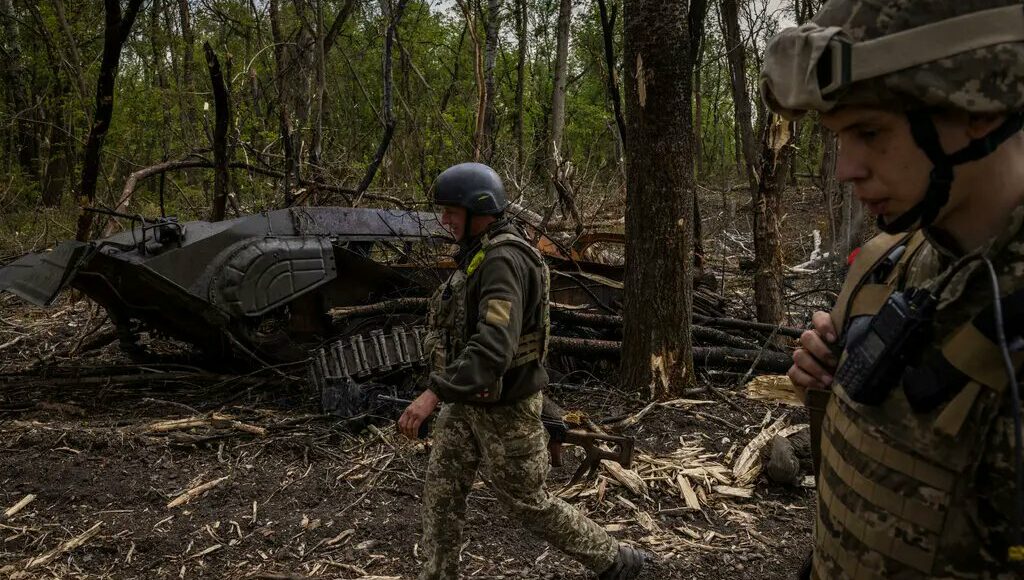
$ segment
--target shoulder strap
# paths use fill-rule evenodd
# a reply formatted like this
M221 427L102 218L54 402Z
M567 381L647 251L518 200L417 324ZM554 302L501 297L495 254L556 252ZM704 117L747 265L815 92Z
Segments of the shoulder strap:
M504 245L513 245L525 250L536 260L542 261L543 259L539 251L528 242L521 237L513 233L505 232L492 237L485 237L482 243L482 248L484 252L496 247Z
M907 245L908 249L902 256L907 257L915 252L924 240L923 232L917 231L909 234L880 234L865 244L857 256L848 273L842 289L831 314L835 328L841 332L847 320L852 299L882 262L898 247Z

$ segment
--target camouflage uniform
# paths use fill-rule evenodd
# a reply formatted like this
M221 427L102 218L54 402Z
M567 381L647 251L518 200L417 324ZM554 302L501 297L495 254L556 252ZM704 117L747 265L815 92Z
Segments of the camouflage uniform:
M422 546L426 560L420 580L457 578L467 498L482 461L490 487L503 506L532 532L598 573L612 566L619 546L602 528L544 489L549 466L548 437L541 421L542 393L547 377L543 365L547 339L547 268L538 254L508 225L496 225L484 236L481 249L432 298L430 318L434 331L428 340L435 353L435 363L428 387L444 402L435 426L424 494Z
M915 207L890 220L878 219L884 234L865 245L852 267L831 317L842 342L879 351L890 343L865 330L894 292L922 288L938 293L938 305L926 328L931 333L903 351L909 357L897 378L879 379L867 386L882 400L863 405L850 395L857 380L844 366L852 359L849 348L842 354L831 393L811 390L808 395L814 449L818 457L818 508L811 575L820 579L905 578L1013 578L1020 572L1008 559L1016 489L1011 458L1022 442L1015 440L1010 390L996 333L990 275L981 255L995 267L1005 308L1004 322L1018 376L1024 360L1018 340L1024 330L1024 206L1012 212L1007 229L967 256L952 249L939 230L929 228L950 198L955 166L985 158L1024 127L1024 30L1020 0L830 0L810 23L782 32L768 44L761 74L762 93L773 112L792 118L808 110L827 111L849 105L904 111L913 140L933 165L927 188ZM1001 115L1002 125L954 152L944 150L932 117L936 110Z
M1015 578L1006 560L1014 490L1011 458L1013 435L1011 408L1000 354L986 325L991 319L991 291L987 269L977 260L955 275L942 294L934 322L934 339L920 359L935 372L929 379L954 391L948 401L924 412L913 410L903 387L893 389L883 403L875 407L852 402L842 384L836 384L825 412L821 436L821 460L813 576L821 579L873 578ZM903 259L881 280L871 280L872 267L852 274L833 314L838 327L848 330L855 319L873 314L891 291L932 286L958 261L954 254L921 232L909 237ZM995 265L1004 297L1024 289L1024 209L1015 211L1010 228L977 253L986 255ZM887 254L893 239L885 235L869 243L858 259L879 263L870 257ZM1015 361L1019 368L1024 359L1018 354Z

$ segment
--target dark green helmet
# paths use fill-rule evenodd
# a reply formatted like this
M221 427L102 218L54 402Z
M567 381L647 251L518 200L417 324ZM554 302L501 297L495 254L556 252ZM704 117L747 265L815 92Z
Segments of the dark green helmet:
M494 170L486 165L470 162L453 166L442 172L436 179L432 187L434 202L439 205L463 207L470 213L476 215L496 215L502 213L509 204L501 178Z

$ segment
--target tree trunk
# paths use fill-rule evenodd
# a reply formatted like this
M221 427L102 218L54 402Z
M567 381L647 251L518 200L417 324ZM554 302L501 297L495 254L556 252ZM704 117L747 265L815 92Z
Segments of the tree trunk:
M515 116L513 129L516 145L517 165L518 171L525 171L526 162L524 128L525 110L525 91L526 77L525 73L528 45L528 5L527 0L515 0L516 4L515 9L518 44L517 78L515 102Z
M383 87L383 100L382 105L384 120L384 132L376 153L359 185L356 189L357 197L354 205L357 205L359 201L372 182L392 140L397 122L393 111L393 75L392 52L398 27L408 0L400 0L391 15L385 38L382 67Z
M289 67L286 57L284 36L280 24L279 5L278 0L270 0L268 9L274 49L275 66L276 70L275 79L277 87L278 99L277 105L284 160L284 177L282 181L283 199L285 206L291 206L293 201L292 186L297 184L299 177L297 173L296 161L295 157L296 153L293 149L293 129L289 104L289 96L290 89L286 74Z
M15 155L22 172L33 181L39 181L39 141L36 134L36 129L31 117L30 97L26 83L28 76L24 68L17 25L17 16L14 11L12 0L0 0L0 20L2 20L2 29L6 38L0 45L0 52L4 53L4 68L10 99L11 111L15 119L14 128L16 134L15 143Z
M321 160L322 152L324 103L326 88L326 77L325 22L323 12L323 0L316 0L316 27L314 40L315 56L315 75L312 99L313 103L312 121L308 162L315 179L320 179L322 175Z
M497 127L496 100L497 95L495 77L495 69L498 50L500 27L501 0L488 0L485 27L484 80L484 111L482 145L482 150L483 159L488 163L492 162L495 152L495 147Z
M600 18L602 29L605 60L607 71L607 79L608 95L613 107L613 112L618 134L619 141L624 143L626 132L626 124L622 111L621 98L617 74L617 63L614 51L614 31L617 18L617 4L613 4L612 10L609 15L606 0L598 0Z
M704 166L703 135L703 107L702 82L703 78L702 71L702 67L704 47L703 41L698 54L695 58L694 89L694 151L696 174L696 179L706 179Z
M480 161L484 148L485 122L487 102L487 89L484 74L484 48L479 37L478 22L472 0L455 0L463 13L466 21L466 28L472 41L475 84L477 91L477 96L474 133L473 138L473 161Z
M783 303L782 247L779 219L781 212L781 197L794 155L792 124L773 114L766 124L762 144L758 175L760 179L753 198L754 246L755 258L754 297L758 322L781 325L785 320L786 315Z
M89 93L83 72L82 63L82 59L75 36L67 20L63 0L55 0L54 5L56 16L68 46L68 56L75 74L76 87L79 92L79 96L83 101L88 98Z
M231 121L231 103L220 66L219 60L208 42L203 45L209 71L215 104L215 125L213 147L215 168L214 195L210 221L216 222L224 219L230 181L227 134Z
M160 148L164 159L168 158L170 150L171 133L169 129L172 124L171 114L172 108L167 97L170 84L166 75L164 63L168 51L167 46L160 38L160 17L164 7L161 0L152 0L148 33L150 40L153 62L152 66L156 77L156 84L159 89L159 99L162 105L160 108L163 119L163 126L169 128L165 131L159 131L157 137L160 142Z
M731 85L735 111L735 119L738 129L744 162L744 171L740 173L746 175L751 193L758 188L754 165L757 159L756 147L754 143L751 107L746 78L746 48L741 39L736 0L721 0L721 11L731 79Z
M560 0L557 29L556 54L552 100L551 127L548 148L548 174L544 180L547 185L548 199L552 202L555 198L554 186L552 180L558 173L558 165L562 155L562 140L565 123L565 108L568 68L568 50L572 12L572 0Z
M182 52L183 56L182 63L182 87L180 101L181 117L183 125L183 134L188 138L194 135L196 120L196 111L195 84L193 78L195 40L192 28L191 11L189 0L178 0L181 33L184 46Z
M83 241L88 240L94 214L85 210L95 199L103 143L109 128L114 106L114 87L122 49L141 7L143 0L130 0L122 17L120 0L105 0L105 22L104 43L97 85L94 120L86 143L81 184L78 193L78 202L81 209L77 225L76 240Z
M692 281L693 224L695 187L692 164L679 161L692 158L693 143L691 105L695 39L690 35L705 12L703 2L679 0L625 0L625 62L630 73L626 75L627 162L626 257L622 374L622 383L650 389L652 398L668 398L695 384L691 332L693 292Z

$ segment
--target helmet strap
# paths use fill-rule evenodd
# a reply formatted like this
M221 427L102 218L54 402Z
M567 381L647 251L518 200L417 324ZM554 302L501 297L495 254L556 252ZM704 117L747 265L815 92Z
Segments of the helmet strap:
M983 137L973 140L960 150L948 155L943 150L933 118L927 110L919 109L906 112L912 135L918 147L923 150L933 165L925 195L921 201L891 222L886 223L880 215L876 221L880 230L891 234L909 231L916 226L922 228L930 226L941 210L948 202L954 175L954 167L983 158L995 151L1001 144L1024 128L1024 113L1009 114L1003 123Z

